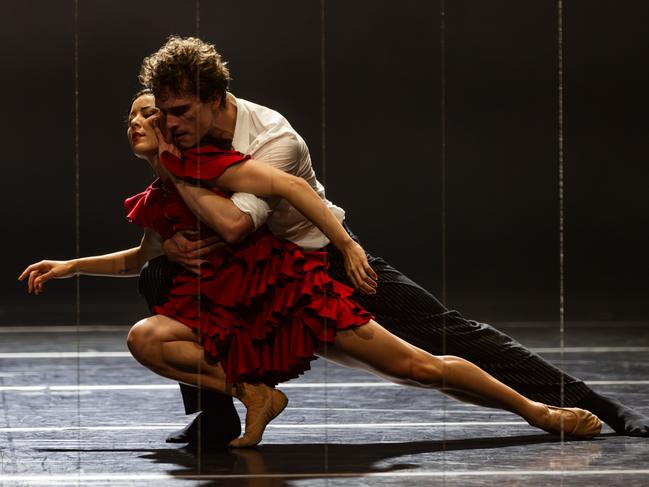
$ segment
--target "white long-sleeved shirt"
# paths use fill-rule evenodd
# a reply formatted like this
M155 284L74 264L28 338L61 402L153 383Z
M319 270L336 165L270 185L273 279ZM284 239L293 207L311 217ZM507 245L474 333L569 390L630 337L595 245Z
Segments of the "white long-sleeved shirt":
M245 154L250 154L254 159L267 163L276 168L306 180L335 215L341 223L345 216L344 210L326 199L324 186L318 181L312 166L309 152L306 143L283 116L274 110L237 98L228 92L228 98L236 104L237 116L232 145L234 149ZM312 250L322 248L329 243L328 238L286 200L282 198L273 198L261 199L246 193L235 193L232 198L233 203L242 211L251 216L255 229L265 223L275 235L294 242L307 250Z

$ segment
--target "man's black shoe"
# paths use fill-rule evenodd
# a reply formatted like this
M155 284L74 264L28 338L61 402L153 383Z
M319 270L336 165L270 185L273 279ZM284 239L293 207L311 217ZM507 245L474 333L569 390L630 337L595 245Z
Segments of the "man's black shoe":
M641 437L649 437L649 417L622 404L616 400L591 391L588 395L577 404L577 406L588 410L597 415L600 419L606 423L619 435Z
M204 411L197 415L189 425L172 433L167 437L166 442L171 443L181 443L211 445L227 445L234 439L241 435L241 426L239 418L236 414L225 417L221 414L218 415Z

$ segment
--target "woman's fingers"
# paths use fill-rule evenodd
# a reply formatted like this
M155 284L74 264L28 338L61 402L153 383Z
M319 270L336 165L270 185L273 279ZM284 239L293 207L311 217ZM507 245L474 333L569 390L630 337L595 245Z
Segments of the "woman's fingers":
M19 275L18 280L23 280L27 277L29 276L29 275L34 269L37 265L38 264L33 264L29 266Z
M376 282L367 276L364 272L360 272L358 268L354 268L353 265L348 273L351 280L355 288L361 292L365 294L376 294Z
M42 293L44 283L56 276L53 268L50 268L47 272L43 273L39 270L32 271L30 274L28 286L28 292L38 295Z
M372 288L376 288L377 286L376 277L372 277L370 273L368 271L367 267L364 266L359 269L359 277L362 281L365 285L366 284ZM368 269L376 276L371 268Z
M41 272L49 270L51 266L48 262L44 261L40 261L40 262L29 265L20 275L17 280L22 280L29 276L32 272L37 271Z
M54 278L65 278L74 275L74 268L69 261L52 261L45 260L28 266L19 277L20 280L27 278L27 292L30 293L40 294L43 289L43 284L47 281Z
M162 143L166 143L166 142L162 133L158 125L158 123L153 123L152 125L155 133L158 139L159 144ZM155 120L157 121L156 122L160 119L159 118Z
M376 292L375 288L363 280L359 288L364 294L375 294Z
M31 265L25 269L18 277L18 280L23 280L28 276L31 271L31 267L32 267Z
M159 127L157 123L154 123L153 126L156 136L158 140L158 150L159 154L166 151L177 157L181 157L181 153L176 146L166 141L165 137Z
M376 276L375 272L373 270L369 265L364 254L361 262L356 264L355 271L355 275L357 280L359 284L359 289L363 290L367 294L371 294L375 293L375 288L377 287Z
M153 126L154 131L158 140L158 145L159 153L161 153L167 150L169 150L169 145L166 141L164 136L161 131L157 123L154 123Z
M367 260L365 260L364 267L366 272L372 280L375 288L377 286L378 276L371 266Z
M43 285L45 282L53 277L53 275L52 271L47 272L47 273L39 275L34 281L34 290L36 295L37 295L41 294L43 289Z
M32 270L29 275L28 284L28 293L31 293L30 294L34 292L34 282L36 278L40 275L40 271L38 270Z
M19 280L22 280L28 277L27 286L27 290L30 294L36 291L36 287L35 282L38 277L47 272L51 270L52 266L48 263L44 261L28 266L19 277Z
M376 281L378 277L369 264L366 254L360 245L353 243L347 252L345 251L346 256L345 265L349 278L356 289L365 294L375 294L377 285Z

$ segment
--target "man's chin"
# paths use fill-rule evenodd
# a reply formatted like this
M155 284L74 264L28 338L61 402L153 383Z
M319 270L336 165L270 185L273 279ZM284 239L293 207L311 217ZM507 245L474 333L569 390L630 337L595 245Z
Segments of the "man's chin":
M187 142L186 140L182 141L175 139L174 144L178 149L183 150L189 149L196 146L196 144L192 144Z

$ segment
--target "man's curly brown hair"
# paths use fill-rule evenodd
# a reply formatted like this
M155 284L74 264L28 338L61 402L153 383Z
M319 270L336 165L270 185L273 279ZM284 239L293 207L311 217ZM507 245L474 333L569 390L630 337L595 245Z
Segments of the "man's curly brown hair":
M189 94L196 96L203 102L213 99L215 95L219 95L221 99L221 105L225 106L226 93L230 78L227 66L213 45L193 37L184 38L177 36L170 36L162 47L157 51L144 59L139 74L139 80L142 85L151 89L156 98L165 99L171 96L181 96Z

